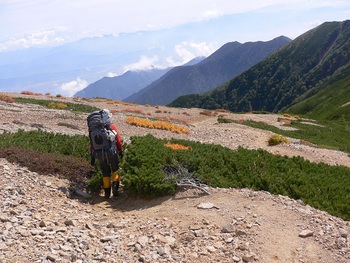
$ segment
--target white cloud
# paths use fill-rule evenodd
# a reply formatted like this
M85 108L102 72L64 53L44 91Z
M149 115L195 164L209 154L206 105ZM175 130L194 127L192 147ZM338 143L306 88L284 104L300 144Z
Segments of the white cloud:
M118 76L118 73L112 72L108 72L107 75L107 77L113 77Z
M32 1L27 0L0 1L0 25L7 25L0 28L0 51L8 49L11 44L17 47L21 45L27 47L33 45L56 44L67 40L67 34L44 35L26 34L26 32L41 32L47 28L69 28L75 34L75 38L93 36L100 34L118 34L122 32L134 32L144 30L154 30L168 28L191 22L205 20L228 14L240 14L260 10L269 11L273 10L283 16L284 12L277 12L281 10L297 9L301 12L315 8L326 7L338 7L349 11L349 0L267 0L263 1L259 0L190 0L153 0L151 5L150 1L138 0L77 0L73 1L49 0Z
M128 71L129 70L145 70L155 68L162 68L163 66L159 64L159 60L158 56L149 57L145 56L142 56L138 62L134 63L124 66L124 72Z
M308 21L306 24L305 22L306 26L306 27L310 28L314 28L322 24L323 22L319 20L315 20L313 21Z
M63 84L61 85L60 89L62 92L61 96L62 95L66 96L71 97L77 92L83 89L88 86L88 82L85 80L83 80L78 77L77 79Z
M212 8L204 11L202 15L202 18L200 19L208 19L217 17L223 14L219 11L216 5L217 4L213 4Z
M175 51L176 53L181 59L180 63L183 64L191 60L196 57L203 56L207 57L208 56L214 52L217 48L217 44L212 43L200 42L189 41L185 41L175 46Z
M125 72L129 70L145 70L155 68L162 68L173 67L185 64L196 57L203 56L207 57L211 54L218 48L216 44L212 43L189 41L184 41L174 47L175 55L171 56L161 59L157 56L149 57L143 56L135 63L124 66L123 71ZM110 72L109 76L115 76L116 74Z
M65 39L62 33L67 32L67 28L56 28L52 29L45 30L28 33L20 37L14 37L0 44L0 50L8 50L25 47L26 48L32 47L49 46L57 45L63 43Z

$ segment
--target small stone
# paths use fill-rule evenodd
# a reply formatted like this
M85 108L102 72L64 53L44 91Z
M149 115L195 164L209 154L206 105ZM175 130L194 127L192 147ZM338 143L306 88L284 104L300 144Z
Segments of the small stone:
M115 228L114 222L113 224L112 222L108 224L107 227L108 228Z
M189 229L194 231L197 230L201 229L201 226L197 225L191 225L189 228Z
M61 245L59 246L60 250L66 251L70 251L73 249L69 246L65 245Z
M229 224L225 226L224 226L221 231L223 233L231 233L235 232L235 227L233 225Z
M93 228L91 224L87 223L85 225L86 230L87 229L92 230Z
M299 237L305 238L308 237L313 236L314 232L310 230L304 230L299 233Z
M232 243L234 239L231 237L228 238L224 240L226 241L224 242L228 243Z
M109 252L113 250L113 247L111 246L105 246L104 249L105 250Z
M18 230L19 234L23 237L29 237L30 235L31 234L27 231L23 230Z
M63 233L67 231L67 229L62 227L63 228L60 228L56 229L56 233L63 232Z
M19 229L18 231L21 236L24 237L29 237L30 235L31 234L27 231Z
M36 229L30 231L31 235L36 236L36 235L40 235L43 236L44 234L45 233L41 230L34 230Z
M204 237L206 235L206 231L202 229L194 231L194 233L196 237Z
M197 205L197 208L200 209L208 209L217 208L217 209L219 208L214 205L215 204L209 203L199 203L201 204Z
M101 238L100 241L102 242L106 242L115 240L119 238L119 236L115 235L113 236L106 236Z
M235 262L240 262L241 258L240 260L240 257L236 256L233 256L232 260Z
M11 209L10 214L13 215L17 216L18 214L18 212L14 210L12 210ZM12 203L12 206L18 206L14 204L16 203Z
M137 252L141 251L142 249L141 245L137 243L136 243L134 247L134 251Z
M175 238L170 236L156 235L156 239L163 243L169 244L172 247L176 246L175 245L176 240Z
M342 228L339 228L339 232L341 236L341 237L346 238L348 237L348 234L346 230Z
M255 259L256 255L253 253L249 253L245 255L242 257L243 262L249 263L247 262L253 262Z
M171 253L171 249L169 245L165 245L164 247L159 247L157 251L157 252L160 256L164 256L172 254Z
M214 246L208 246L206 247L207 251L208 251L212 253L216 252L216 250Z
M55 262L57 260L55 255L51 254L49 254L49 256L48 254L46 258L52 262Z
M65 220L64 224L67 226L74 226L75 225L73 221L74 220Z
M237 230L236 233L236 235L241 236L247 236L247 233L245 231L241 230Z
M250 249L249 248L249 244L247 243L241 243L238 245L238 249L242 250L243 251Z
M39 226L42 227L46 227L46 223L44 221L40 221Z
M75 190L75 192L76 194L85 198L89 198L93 197L89 194L79 189Z
M141 236L140 239L139 237L137 242L143 247L145 247L147 245L148 241L149 240L147 236Z

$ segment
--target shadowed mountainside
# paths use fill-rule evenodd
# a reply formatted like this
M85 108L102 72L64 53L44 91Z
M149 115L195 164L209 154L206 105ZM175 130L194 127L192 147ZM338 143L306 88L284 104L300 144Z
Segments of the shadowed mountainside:
M164 105L169 103L180 96L188 94L201 94L211 90L223 83L236 76L262 60L275 51L291 41L288 37L280 36L270 41L264 42L260 41L256 42L249 42L242 44L238 42L231 42L224 45L210 56L194 66L185 66L175 67L160 78L143 89L127 98L124 101L142 104L157 104Z

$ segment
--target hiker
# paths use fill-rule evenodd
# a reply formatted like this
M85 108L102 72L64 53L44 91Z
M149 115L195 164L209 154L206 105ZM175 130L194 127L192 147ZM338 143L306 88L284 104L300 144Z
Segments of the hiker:
M112 190L113 196L117 196L119 187L120 177L118 173L119 165L119 159L123 157L124 153L121 137L115 124L111 123L111 119L112 115L108 109L105 109L93 112L87 117L87 121L89 129L90 147L91 161L91 165L95 165L96 158L99 162L102 173L105 198L109 198Z

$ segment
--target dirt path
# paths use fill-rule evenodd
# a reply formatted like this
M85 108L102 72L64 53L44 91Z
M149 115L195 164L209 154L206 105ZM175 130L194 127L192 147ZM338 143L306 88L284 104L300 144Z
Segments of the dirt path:
M298 262L309 263L350 262L350 246L348 238L350 231L349 223L291 199L281 196L275 196L265 192L255 192L248 189L208 189L210 196L196 189L180 190L174 195L150 200L129 197L123 193L116 199L106 200L100 196L84 198L69 190L69 181L34 173L0 158L0 212L0 262L6 263L53 262L219 262L293 263ZM307 230L306 237L300 236Z

